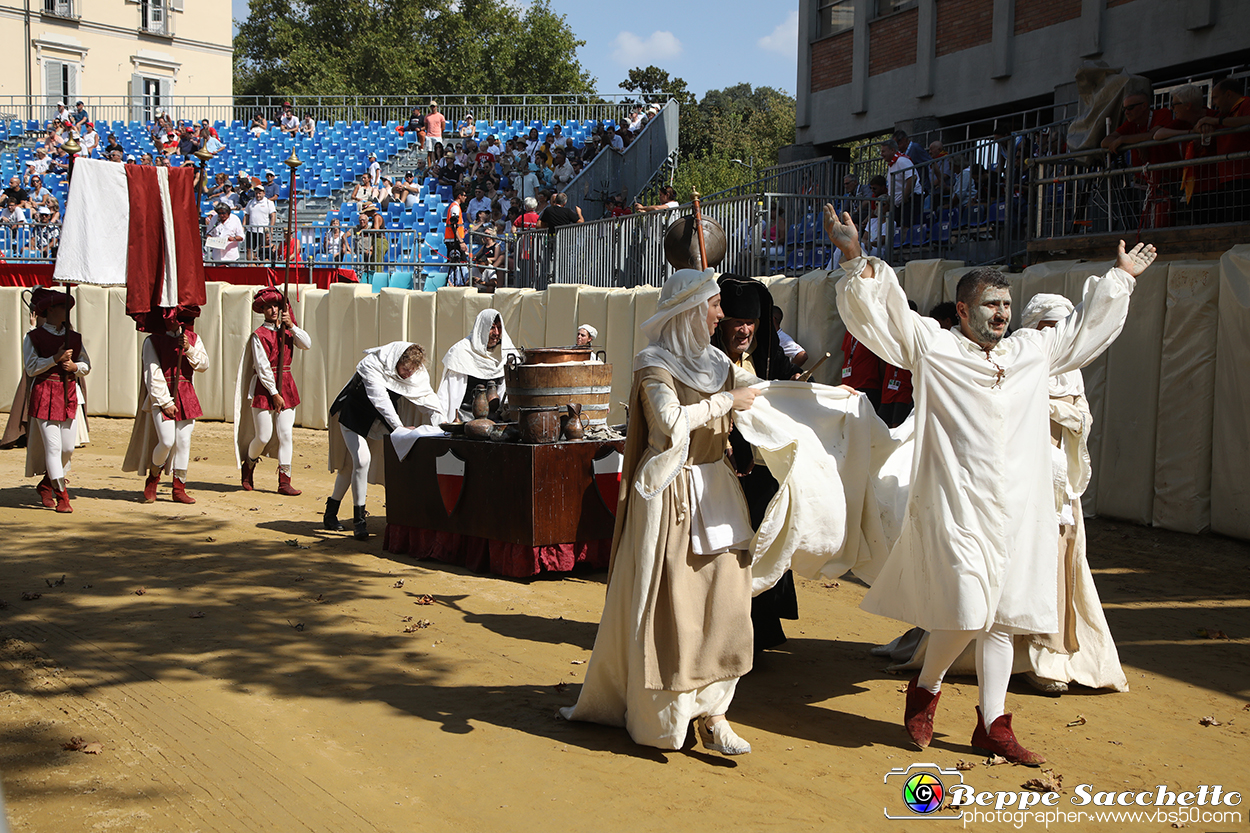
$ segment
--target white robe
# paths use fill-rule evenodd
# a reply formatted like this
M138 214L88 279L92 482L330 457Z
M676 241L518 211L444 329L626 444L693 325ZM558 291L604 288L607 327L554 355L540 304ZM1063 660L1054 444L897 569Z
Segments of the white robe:
M863 601L863 609L933 630L984 630L996 624L1016 633L1053 633L1058 630L1056 543L1059 532L1052 496L1047 377L1083 367L1109 345L1122 329L1135 279L1118 268L1086 281L1081 306L1050 330L1018 330L987 353L954 328L944 332L935 321L912 313L893 269L873 258L874 278L863 278L865 259L859 258L843 265L847 273L837 286L838 309L851 334L886 362L913 372L916 447L911 474L911 490L899 539Z

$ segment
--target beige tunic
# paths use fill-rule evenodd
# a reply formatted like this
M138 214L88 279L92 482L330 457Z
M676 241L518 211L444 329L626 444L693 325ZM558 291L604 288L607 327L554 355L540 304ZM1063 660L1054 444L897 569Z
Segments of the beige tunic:
M738 370L729 375L721 392L708 396L677 381L666 370L651 367L636 371L630 399L632 418L625 451L607 597L587 676L576 707L562 711L567 718L627 726L635 743L680 749L690 720L702 714L721 714L727 708L737 679L751 669L753 642L750 614L751 580L749 554L737 550L697 556L691 541L690 466L716 462L713 476L735 477L724 456L730 429L731 389L759 381Z

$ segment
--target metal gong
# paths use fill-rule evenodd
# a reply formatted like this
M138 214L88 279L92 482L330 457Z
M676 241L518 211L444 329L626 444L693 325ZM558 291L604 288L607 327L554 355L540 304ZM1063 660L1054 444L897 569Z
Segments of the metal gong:
M674 269L699 268L699 244L693 217L689 215L670 223L664 238L664 249L666 260ZM713 268L719 265L727 251L727 240L724 230L717 222L704 216L702 220L703 233L707 252L707 268Z

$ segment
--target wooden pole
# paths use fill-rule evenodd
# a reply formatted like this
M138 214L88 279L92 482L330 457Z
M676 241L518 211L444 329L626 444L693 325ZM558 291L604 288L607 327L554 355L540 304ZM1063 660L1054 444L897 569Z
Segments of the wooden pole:
M289 294L289 280L293 251L292 240L294 224L297 211L297 169L302 163L293 149L290 156L285 161L289 168L289 200L286 239L284 247L285 253L284 285L283 290L283 307L279 314L277 325L277 353L276 386L281 397L284 369L284 358L283 353L285 329L282 313L290 309Z
M692 191L692 198L694 214L693 217L699 246L700 262L700 270L708 268L706 245L704 235L699 198L699 193L696 191Z

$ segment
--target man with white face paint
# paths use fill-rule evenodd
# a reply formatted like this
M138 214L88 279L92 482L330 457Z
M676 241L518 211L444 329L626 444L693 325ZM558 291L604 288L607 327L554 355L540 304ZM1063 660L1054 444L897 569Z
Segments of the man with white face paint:
M907 509L900 535L861 605L865 610L923 627L931 634L923 669L908 685L903 725L920 749L930 744L942 677L966 646L975 639L980 706L972 746L1033 767L1045 760L1017 742L1004 704L1017 634L1053 634L1059 632L1056 542L1060 532L1053 499L1047 378L1086 366L1120 334L1136 279L1156 257L1153 246L1140 244L1127 253L1121 240L1115 268L1086 281L1081 305L1050 329L1022 329L1005 338L1012 303L1006 278L995 269L977 269L962 278L957 288L958 326L944 332L935 321L912 312L894 271L879 259L862 257L857 230L847 213L840 220L832 206L825 206L825 231L842 253L846 275L837 286L838 309L850 332L887 362L913 372L915 399L915 449Z

